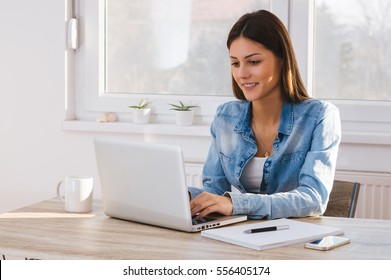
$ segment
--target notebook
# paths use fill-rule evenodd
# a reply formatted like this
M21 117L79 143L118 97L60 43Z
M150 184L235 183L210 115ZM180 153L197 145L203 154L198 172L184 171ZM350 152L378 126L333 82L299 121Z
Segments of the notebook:
M106 215L116 218L189 232L199 231L205 229L226 225L246 220L248 216L222 216L216 215L200 221L194 221L191 216L184 164L181 148L177 146L158 144L110 138L94 138L95 152L102 198L103 210Z
M344 233L341 229L333 227L320 225L289 219L277 219L279 220L274 220L237 226L232 226L219 229L214 229L203 231L201 236L236 245L256 250L262 250L289 245L292 244L312 241L330 235L340 235ZM285 225L287 229L253 233L246 233L252 229L270 227L281 227Z

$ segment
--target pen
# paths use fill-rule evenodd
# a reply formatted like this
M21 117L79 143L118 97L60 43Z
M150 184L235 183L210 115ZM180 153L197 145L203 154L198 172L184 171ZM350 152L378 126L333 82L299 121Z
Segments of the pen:
M244 231L244 233L250 234L253 233L265 232L281 230L289 229L289 225L281 225L277 226L266 227L250 229Z

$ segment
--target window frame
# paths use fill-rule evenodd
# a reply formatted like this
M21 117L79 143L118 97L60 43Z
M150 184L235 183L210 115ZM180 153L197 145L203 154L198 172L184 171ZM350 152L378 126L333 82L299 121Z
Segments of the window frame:
M391 144L391 101L377 101L361 100L325 99L338 107L340 112L342 127L342 143L381 144L387 145ZM289 32L294 46L302 77L310 93L312 92L314 61L314 26L315 0L306 1L296 0L290 0L289 11Z
M165 123L172 121L172 112L170 112L168 103L175 103L179 100L200 106L195 111L195 123L200 124L210 124L217 108L221 104L235 99L233 96L177 95L143 94L126 94L104 93L104 47L104 37L99 35L100 30L104 30L104 0L79 0L77 3L77 10L80 17L80 29L79 31L81 44L75 54L75 94L76 98L75 113L77 119L84 120L92 120L99 112L116 112L120 120L129 121L130 115L129 105L134 105L142 98L146 98L152 101L153 113L152 122ZM269 0L270 4L269 9L278 15L287 24L289 6L287 0Z
M104 21L102 20L103 14L104 0L78 0L76 4L76 12L79 19L79 37L80 45L76 52L68 52L68 71L68 90L66 114L66 118L88 121L94 120L100 112L115 112L121 122L131 120L129 105L134 105L140 98L147 98L152 101L153 109L152 123L168 123L173 122L173 115L170 111L168 104L180 100L200 106L196 110L196 124L209 125L212 120L218 105L235 99L234 97L222 96L206 96L143 94L108 94L103 92L103 78L104 72L103 67L104 57L103 48L97 46L103 46L103 36L99 36L99 30L103 30ZM343 141L354 143L368 143L391 144L391 102L385 101L345 100L337 100L327 99L340 109L343 132ZM288 29L295 49L302 77L310 93L312 88L313 54L313 39L314 1L290 0L270 0L270 6L269 10L279 16Z

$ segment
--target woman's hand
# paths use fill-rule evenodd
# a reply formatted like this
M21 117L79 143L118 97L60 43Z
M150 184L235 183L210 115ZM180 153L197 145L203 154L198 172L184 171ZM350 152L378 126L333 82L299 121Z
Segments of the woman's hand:
M206 192L202 192L190 202L190 207L192 216L197 216L197 219L200 219L209 214L215 212L225 215L232 215L233 209L231 198L229 197L217 195Z

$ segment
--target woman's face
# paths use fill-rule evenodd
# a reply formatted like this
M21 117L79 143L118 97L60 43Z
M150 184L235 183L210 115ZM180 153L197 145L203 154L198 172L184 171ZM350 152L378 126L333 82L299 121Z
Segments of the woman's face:
M267 49L261 44L244 37L240 37L235 40L232 43L229 50L231 62L231 73L236 82L243 92L247 101L255 101L267 98L281 98L281 93L280 83L281 75L281 67L282 63L280 59L274 55L271 51Z

